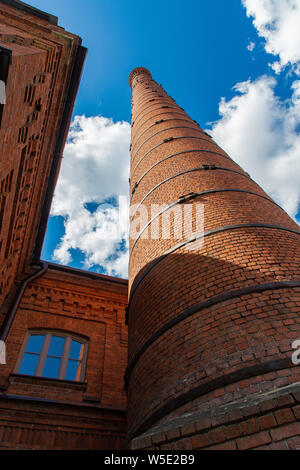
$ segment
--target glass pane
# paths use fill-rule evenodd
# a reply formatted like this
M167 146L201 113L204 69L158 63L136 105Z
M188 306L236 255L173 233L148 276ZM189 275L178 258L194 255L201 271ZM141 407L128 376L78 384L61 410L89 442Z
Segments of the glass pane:
M58 378L59 371L61 360L60 358L47 357L42 375L43 377L52 378Z
M26 352L30 352L40 354L45 336L46 335L31 335L29 339L28 344L26 350Z
M79 363L78 361L69 360L67 366L66 374L65 376L65 380L70 380L75 381Z
M70 353L69 357L70 359L74 359L76 360L80 359L81 347L83 346L82 343L78 342L79 341L72 340L70 349Z
M25 353L23 359L21 366L19 370L19 374L30 375L35 375L35 373L37 366L39 358L39 355L27 353Z
M61 357L63 355L63 351L65 340L65 338L63 337L56 336L52 336L48 352L48 355L59 356Z

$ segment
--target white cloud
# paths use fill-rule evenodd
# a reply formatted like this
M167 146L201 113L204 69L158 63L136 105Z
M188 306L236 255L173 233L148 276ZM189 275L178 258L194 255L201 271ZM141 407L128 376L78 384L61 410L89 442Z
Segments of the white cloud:
M297 73L299 73L300 61L300 0L241 0L244 6L248 17L253 17L253 23L259 35L265 39L265 50L269 53L280 57L272 67L278 74L286 65L292 65Z
M59 245L54 252L53 259L64 264L69 264L72 258L70 249L79 249L85 254L84 267L88 268L94 265L101 265L105 270L107 274L114 275L127 276L128 247L126 229L124 222L126 215L122 214L123 222L119 239L114 236L119 227L119 211L115 204L103 204L110 198L116 198L120 195L128 197L130 124L126 122L119 122L115 123L110 119L99 116L90 117L76 116L70 128L68 143L65 148L63 162L51 210L51 215L63 216L65 220L65 233ZM92 202L101 203L92 214L86 207L86 204Z
M276 61L272 63L267 64L273 69L273 70L278 76L281 73L282 67L279 61Z
M300 136L299 132L300 120L300 81L295 81L292 86L294 94L290 100L282 101L274 94L275 79L264 76L253 82L249 80L238 84L233 88L239 93L227 102L223 97L219 106L220 120L212 124L212 129L208 130L216 140L232 157L240 165L262 186L264 190L274 198L291 216L295 217L300 199L300 187L299 183L300 165Z
M220 120L213 123L211 133L217 141L232 157L237 162L293 217L297 214L300 200L300 187L299 183L300 165L300 80L294 81L291 86L292 97L285 101L276 96L274 92L276 80L270 77L263 76L254 81L249 80L238 84L233 89L238 93L232 99L227 101L223 97L219 105ZM300 0L242 0L248 16L253 18L253 23L260 37L265 38L265 51L277 57L269 65L278 75L284 67L289 66L288 75L292 72L300 74ZM247 49L251 51L254 43L250 42Z
M251 52L253 51L255 47L255 43L253 41L249 41L251 42L247 45L247 50Z

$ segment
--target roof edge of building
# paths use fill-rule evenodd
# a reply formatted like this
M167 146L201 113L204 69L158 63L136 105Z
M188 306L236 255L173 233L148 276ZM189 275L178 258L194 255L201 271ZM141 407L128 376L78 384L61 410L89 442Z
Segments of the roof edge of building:
M87 277L91 278L95 280L99 280L107 282L125 285L129 284L127 279L125 279L94 272L68 266L58 264L54 263L48 262L48 269L51 270L56 270L58 271L85 277Z
M44 20L53 25L57 26L58 24L58 17L38 9L19 0L0 0L0 4L1 3L5 4L14 8L30 14Z

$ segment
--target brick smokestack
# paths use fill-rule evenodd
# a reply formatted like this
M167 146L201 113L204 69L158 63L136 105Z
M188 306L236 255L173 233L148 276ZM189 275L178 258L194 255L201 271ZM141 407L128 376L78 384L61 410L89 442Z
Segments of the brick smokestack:
M129 406L128 414L129 428L128 438L133 448L150 446L149 435L162 430L156 442L169 442L166 448L200 448L200 443L185 447L178 426L192 417L218 413L227 403L238 413L246 399L262 400L262 394L270 391L278 393L282 388L300 380L299 369L291 361L293 340L299 339L300 288L299 227L208 134L199 127L152 78L148 70L139 66L131 72L129 78L132 94L131 182L131 227L129 277L130 294L128 312L129 336L129 365L125 377ZM200 203L204 206L204 228L190 236L174 234L184 223L175 211L191 204L193 211L193 227L197 229L195 215ZM163 220L171 212L171 237L163 226ZM159 236L150 236L154 224L161 224ZM143 210L148 210L148 223L139 222ZM189 434L197 434L197 429L191 425Z

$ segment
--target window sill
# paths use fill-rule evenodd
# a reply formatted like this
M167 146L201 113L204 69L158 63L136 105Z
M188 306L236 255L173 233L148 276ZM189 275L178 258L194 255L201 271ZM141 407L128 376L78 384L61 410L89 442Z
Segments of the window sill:
M82 390L86 390L87 382L77 382L73 381L41 377L25 375L13 373L9 377L9 383L25 383L35 385L35 384L40 385L51 386L71 389Z

